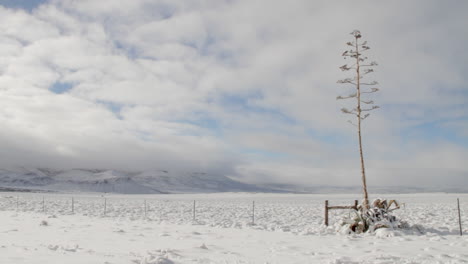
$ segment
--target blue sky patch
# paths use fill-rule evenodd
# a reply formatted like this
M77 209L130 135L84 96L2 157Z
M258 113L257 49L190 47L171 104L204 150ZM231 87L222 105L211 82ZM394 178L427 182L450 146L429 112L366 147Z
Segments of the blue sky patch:
M274 117L279 122L281 122L292 125L296 124L295 120L277 109L261 107L252 103L252 100L260 99L263 96L258 92L246 96L234 95L224 95L220 100L220 104L224 106L225 108L235 110L233 111L239 110L238 111L255 113L262 114Z
M121 103L119 103L108 101L98 100L97 103L103 105L112 112L113 112L118 119L123 119L121 115L121 111L122 109L125 105Z
M351 138L349 133L336 132L330 131L325 131L321 132L318 130L309 129L308 128L307 133L310 137L320 140L322 142L333 145L345 146L346 145L347 146L355 144L355 138L353 133Z
M466 118L461 118L452 120L428 122L402 130L401 137L403 139L406 141L410 141L416 137L424 140L433 142L438 141L448 141L458 145L468 147L468 139L461 134L457 133L456 127L452 127L445 125L452 121L456 121L456 123L468 122L468 118L464 117Z
M213 135L219 138L223 135L223 132L220 124L219 121L214 118L210 117L208 114L204 114L200 113L194 117L190 119L183 119L173 120L173 122L187 124L193 125L201 128L209 130ZM195 135L193 132L189 131L184 131L183 135L184 134Z
M8 8L17 8L26 10L30 12L31 11L35 8L42 4L47 2L47 0L1 0L0 3L0 5L4 6Z
M49 89L50 91L56 94L62 94L67 92L73 88L73 84L65 82L55 82Z

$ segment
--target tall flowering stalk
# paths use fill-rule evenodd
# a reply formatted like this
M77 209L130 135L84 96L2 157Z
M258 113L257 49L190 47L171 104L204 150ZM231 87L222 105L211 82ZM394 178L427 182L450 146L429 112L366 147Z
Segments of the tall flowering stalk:
M379 91L379 88L373 87L379 83L375 81L365 82L364 80L366 76L374 71L373 67L378 65L376 61L369 62L364 53L371 48L367 45L367 41L362 41L362 37L359 30L354 30L351 34L354 38L354 40L345 44L350 48L343 52L342 56L346 59L351 59L352 61L351 65L346 64L340 67L339 68L343 71L351 71L354 76L350 78L347 78L337 81L341 84L353 85L353 92L345 96L339 96L335 99L339 100L352 99L356 100L356 107L352 109L343 108L341 109L342 113L352 115L356 117L356 123L349 119L348 121L357 127L358 135L360 159L362 181L362 185L364 196L362 207L364 209L369 209L369 201L367 188L365 167L362 143L361 126L361 122L367 118L370 114L369 112L380 107L374 104L374 101L370 100L366 100L361 97L365 94L370 94Z

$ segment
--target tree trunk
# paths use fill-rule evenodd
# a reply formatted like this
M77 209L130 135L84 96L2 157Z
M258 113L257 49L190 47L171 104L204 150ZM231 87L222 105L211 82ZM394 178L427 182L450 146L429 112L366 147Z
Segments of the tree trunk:
M367 188L365 171L363 151L362 145L361 126L361 120L362 122L361 115L362 112L361 107L361 102L360 97L361 93L360 88L360 58L358 42L358 38L355 36L356 59L356 73L357 78L356 82L357 92L357 116L358 120L357 124L358 128L358 135L359 145L360 157L361 169L362 179L364 198L363 205L363 209L369 209L369 204Z

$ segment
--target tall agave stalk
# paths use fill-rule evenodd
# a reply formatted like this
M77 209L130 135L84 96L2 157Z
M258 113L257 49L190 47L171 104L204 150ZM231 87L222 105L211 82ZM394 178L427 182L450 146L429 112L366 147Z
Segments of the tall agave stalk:
M362 142L361 123L364 120L371 114L367 113L380 107L374 104L374 101L361 99L363 94L368 94L377 92L379 89L375 87L368 87L378 85L377 81L365 82L363 81L366 76L374 71L373 67L378 65L376 61L367 62L368 58L363 54L370 49L366 41L361 40L362 36L359 30L354 30L351 34L354 38L354 40L345 44L350 48L343 52L342 56L346 59L351 59L352 61L351 65L345 64L339 68L343 71L350 71L354 73L352 78L346 78L338 81L338 83L352 85L354 89L353 92L345 96L338 96L336 100L355 99L356 101L356 107L352 109L343 108L341 109L342 113L353 115L357 118L356 123L351 120L347 121L357 127L359 145L360 161L362 181L362 185L364 197L362 209L369 209L369 201L367 188L365 167Z

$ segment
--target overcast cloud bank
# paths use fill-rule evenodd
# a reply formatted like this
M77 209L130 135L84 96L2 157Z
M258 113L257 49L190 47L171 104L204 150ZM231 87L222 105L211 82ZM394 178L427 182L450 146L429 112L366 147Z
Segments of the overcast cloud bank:
M287 183L353 185L359 180L358 155L355 131L339 111L343 104L334 98L345 89L335 81L346 76L337 68L345 63L340 56L352 30L360 29L372 48L368 56L380 63L374 76L380 83L381 92L374 99L381 107L364 124L364 144L369 185L468 186L468 115L467 60L468 24L464 13L468 4L461 1L421 1L381 3L373 1L331 3L324 1L95 1L51 0L28 10L0 5L0 156L0 167L101 168L130 169L165 169L173 171L195 171L229 176L252 182L283 182Z

